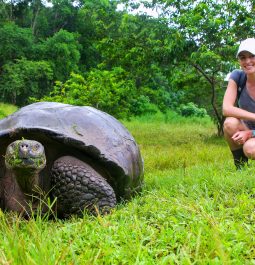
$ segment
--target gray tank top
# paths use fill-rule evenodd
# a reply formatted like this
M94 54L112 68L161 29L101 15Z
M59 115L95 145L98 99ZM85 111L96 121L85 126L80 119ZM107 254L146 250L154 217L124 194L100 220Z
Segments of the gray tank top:
M238 101L238 105L240 108L250 112L255 113L255 99L252 98L249 94L247 90L247 87L245 86L242 91L241 93ZM242 74L242 71L233 71L230 76L230 79L234 80L236 83L239 87L238 80L240 80L240 74ZM249 129L254 130L255 130L255 121L243 120L244 123Z

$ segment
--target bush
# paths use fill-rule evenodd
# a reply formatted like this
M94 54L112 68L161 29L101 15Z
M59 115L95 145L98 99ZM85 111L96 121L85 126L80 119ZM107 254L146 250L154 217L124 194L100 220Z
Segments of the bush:
M181 104L178 110L178 113L183 116L186 117L194 116L197 117L203 117L207 116L207 112L206 109L202 108L200 108L195 104L192 102L190 102L186 104L187 105Z
M142 95L136 98L133 98L131 101L131 107L130 111L134 116L138 116L146 114L153 114L157 113L158 109L156 105L151 103L149 97L147 96Z
M89 72L85 78L81 75L72 73L69 79L64 83L58 81L50 95L42 98L41 101L53 101L76 105L89 105L106 112L118 118L128 118L131 114L130 112L132 100L134 99L134 95L135 87L133 82L127 79L125 71L121 68L116 67L111 71L95 69Z

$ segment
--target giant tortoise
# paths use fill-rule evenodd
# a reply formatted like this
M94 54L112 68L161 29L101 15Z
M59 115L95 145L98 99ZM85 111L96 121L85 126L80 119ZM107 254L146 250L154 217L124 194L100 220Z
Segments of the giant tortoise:
M73 214L80 215L84 212L89 212L93 214L109 212L121 199L127 199L140 190L143 184L143 163L139 149L134 139L125 127L113 117L92 107L80 106L51 102L39 102L24 107L0 121L0 196L1 208L26 214L36 211L40 206L40 211L46 211L48 206L45 196L56 202L53 208L59 217L67 217Z

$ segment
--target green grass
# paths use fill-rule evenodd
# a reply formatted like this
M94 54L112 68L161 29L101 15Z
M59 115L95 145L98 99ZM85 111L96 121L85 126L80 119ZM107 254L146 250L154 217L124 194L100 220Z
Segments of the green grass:
M0 119L1 119L14 112L19 108L11 104L1 103L0 101Z
M97 217L85 216L81 219L74 218L66 221L56 220L44 220L38 217L30 220L24 220L11 213L0 215L0 264L133 264L255 264L255 258L255 215L254 211L255 203L255 183L254 164L242 171L236 172L227 146L222 138L217 138L215 126L208 119L200 120L178 118L172 114L158 116L135 119L125 123L126 127L130 130L140 146L145 166L145 184L142 194L125 203L119 205L110 215Z

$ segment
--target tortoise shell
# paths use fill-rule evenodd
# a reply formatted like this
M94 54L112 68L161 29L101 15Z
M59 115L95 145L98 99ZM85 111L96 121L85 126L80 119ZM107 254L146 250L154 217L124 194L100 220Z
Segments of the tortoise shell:
M44 145L47 162L47 167L45 170L49 172L54 161L61 155L72 155L89 163L106 178L115 191L117 199L122 197L128 198L136 191L140 191L143 181L143 162L138 145L135 140L129 132L118 120L106 113L92 107L84 106L77 106L66 104L51 102L39 102L24 107L0 121L0 143L1 147L0 156L0 178L4 175L5 162L4 161L4 156L6 148L12 141L22 138L36 140L40 142ZM50 176L44 179L44 187L50 188Z

